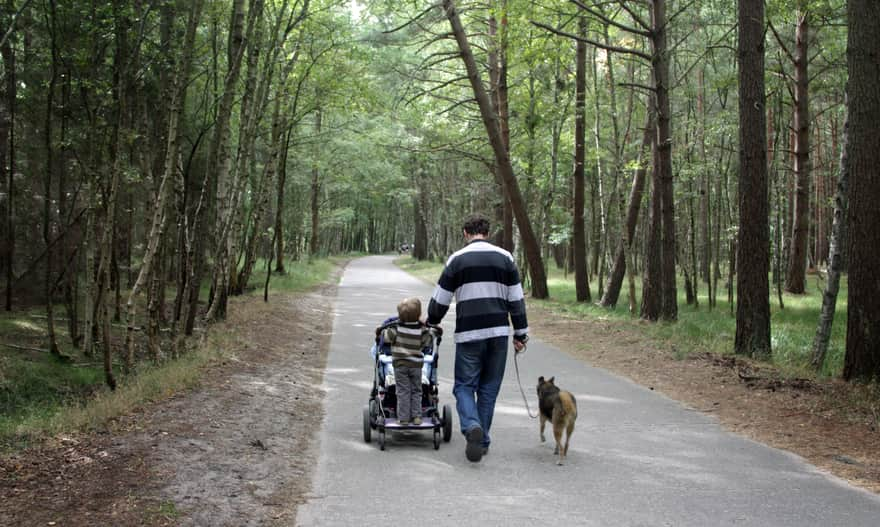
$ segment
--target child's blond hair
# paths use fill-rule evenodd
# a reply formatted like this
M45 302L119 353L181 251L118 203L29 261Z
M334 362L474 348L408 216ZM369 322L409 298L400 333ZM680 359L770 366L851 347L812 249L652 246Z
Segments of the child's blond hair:
M398 314L400 321L404 323L409 323L418 321L421 315L421 304L420 299L413 297L403 299L397 306Z

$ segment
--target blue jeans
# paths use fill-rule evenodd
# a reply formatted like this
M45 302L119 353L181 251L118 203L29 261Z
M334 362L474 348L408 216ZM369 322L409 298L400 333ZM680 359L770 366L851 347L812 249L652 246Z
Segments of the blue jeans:
M492 423L496 401L501 385L505 369L508 344L508 336L493 338L456 344L453 393L456 399L461 433L466 434L472 427L479 426L483 429L483 446L488 446L490 442L489 431Z

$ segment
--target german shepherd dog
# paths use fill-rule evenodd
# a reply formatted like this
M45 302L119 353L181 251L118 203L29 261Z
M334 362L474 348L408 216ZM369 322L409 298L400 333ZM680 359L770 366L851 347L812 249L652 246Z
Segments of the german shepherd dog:
M568 450L570 437L573 432L577 414L577 407L575 397L569 392L560 390L554 383L555 376L546 381L542 375L538 380L537 391L540 413L540 436L541 442L545 442L544 428L547 420L551 421L556 444L554 454L558 454L557 465L562 465ZM567 432L564 447L562 443L563 431Z

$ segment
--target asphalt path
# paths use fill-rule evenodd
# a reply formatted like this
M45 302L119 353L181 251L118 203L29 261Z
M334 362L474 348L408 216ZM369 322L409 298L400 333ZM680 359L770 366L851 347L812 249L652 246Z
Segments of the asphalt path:
M566 465L556 466L550 427L546 443L539 442L538 421L528 417L516 380L511 349L493 424L491 452L479 463L467 462L456 416L452 441L435 450L430 432L389 432L385 451L363 439L362 410L369 398L373 370L369 352L374 326L395 313L398 301L407 296L418 296L426 306L433 288L394 267L391 256L372 256L353 261L345 270L335 304L330 353L324 379L325 417L319 434L320 454L309 499L298 508L297 526L407 525L474 526L582 525L587 526L880 526L880 498L822 472L796 456L723 431L715 420L646 388L575 359L532 336L527 352L518 360L530 407L536 408L535 384L538 376L555 376L558 385L576 394L579 414ZM441 404L456 405L452 394L454 305L442 323L448 337L440 347L439 383Z

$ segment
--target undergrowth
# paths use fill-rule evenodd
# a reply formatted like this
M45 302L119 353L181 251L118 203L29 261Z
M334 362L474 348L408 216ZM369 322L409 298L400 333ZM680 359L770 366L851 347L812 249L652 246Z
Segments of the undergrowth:
M57 360L44 351L46 337L45 318L40 318L43 312L30 309L0 313L0 449L25 447L50 435L105 427L113 418L126 414L148 403L160 400L197 385L205 367L223 358L226 350L230 348L230 331L221 323L214 325L202 342L180 358L155 365L148 362L141 362L132 374L123 377L116 364L118 387L114 392L106 388L99 357L84 357L80 351L72 347L64 323L56 323L57 339L62 351L70 360ZM273 275L270 284L270 303L274 294L305 291L327 280L340 259L316 259L311 262L288 262L286 275ZM257 265L252 282L254 289L250 294L262 294L265 266Z

